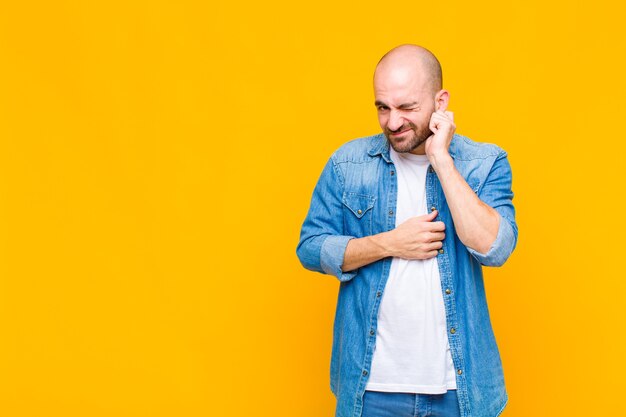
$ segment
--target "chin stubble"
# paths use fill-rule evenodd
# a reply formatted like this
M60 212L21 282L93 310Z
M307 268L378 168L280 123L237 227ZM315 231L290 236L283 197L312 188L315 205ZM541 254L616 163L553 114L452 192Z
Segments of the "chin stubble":
M395 145L395 141L392 139L390 139L390 135L388 132L386 135L388 141L394 150L399 153L406 153L410 152L418 147L426 141L430 135L426 136L424 134L422 138L418 137L413 129L413 136L406 141L408 146L398 147Z

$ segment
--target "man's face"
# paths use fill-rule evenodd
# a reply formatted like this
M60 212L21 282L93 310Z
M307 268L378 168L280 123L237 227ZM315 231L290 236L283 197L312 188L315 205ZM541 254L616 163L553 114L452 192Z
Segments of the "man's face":
M409 152L424 154L424 143L432 133L429 127L430 118L435 109L435 93L428 88L423 79L416 71L403 68L388 69L377 70L374 80L375 100L380 125L392 148L398 153Z

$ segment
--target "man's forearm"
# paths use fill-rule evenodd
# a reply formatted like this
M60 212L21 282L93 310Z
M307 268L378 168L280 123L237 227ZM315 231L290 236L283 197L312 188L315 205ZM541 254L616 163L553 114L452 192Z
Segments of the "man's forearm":
M344 255L344 260L341 268L343 272L351 271L360 267L374 262L390 255L385 242L387 236L387 232L383 232L375 235L351 239L348 243Z
M487 253L497 236L499 226L500 216L493 208L481 201L456 169L451 157L446 156L434 159L432 164L437 174L443 189L453 220L456 232L462 242L467 246L481 253Z

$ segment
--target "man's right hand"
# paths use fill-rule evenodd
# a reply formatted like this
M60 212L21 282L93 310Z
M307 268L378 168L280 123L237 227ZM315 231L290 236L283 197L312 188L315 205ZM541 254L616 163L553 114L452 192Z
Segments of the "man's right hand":
M361 238L352 238L347 244L341 271L350 271L389 256L412 260L419 259L428 259L436 256L444 238L445 223L438 221L433 221L436 217L438 211L434 211L429 214L410 218L391 231Z
M436 210L428 214L410 218L394 229L388 232L385 241L385 245L392 256L407 259L428 259L437 256L438 251L442 246L442 241L445 237L445 224L441 221L433 221L437 215Z

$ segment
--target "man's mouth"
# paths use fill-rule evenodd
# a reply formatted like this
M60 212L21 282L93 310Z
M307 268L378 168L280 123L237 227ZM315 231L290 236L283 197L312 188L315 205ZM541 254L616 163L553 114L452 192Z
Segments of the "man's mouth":
M412 129L408 128L399 132L393 133L392 131L391 134L393 136L399 136L405 133L410 131Z

